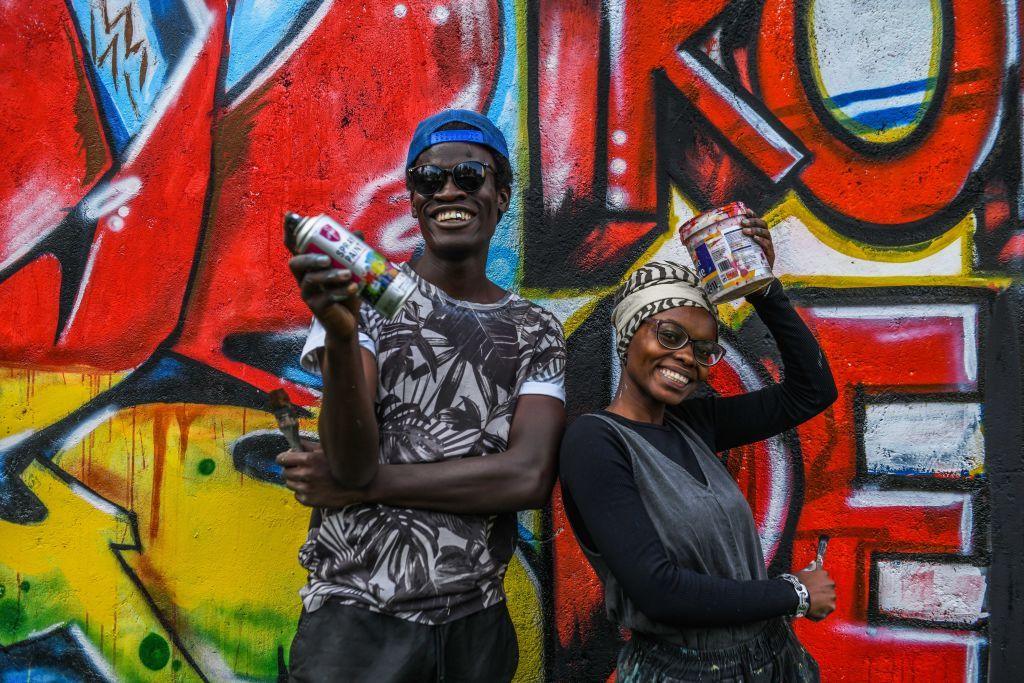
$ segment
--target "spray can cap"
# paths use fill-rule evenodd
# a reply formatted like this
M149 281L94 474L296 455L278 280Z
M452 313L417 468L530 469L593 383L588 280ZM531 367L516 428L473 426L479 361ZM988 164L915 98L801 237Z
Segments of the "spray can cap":
M285 245L290 251L294 253L296 249L296 231L303 218L302 216L296 213L290 212L285 214L284 223L284 241Z

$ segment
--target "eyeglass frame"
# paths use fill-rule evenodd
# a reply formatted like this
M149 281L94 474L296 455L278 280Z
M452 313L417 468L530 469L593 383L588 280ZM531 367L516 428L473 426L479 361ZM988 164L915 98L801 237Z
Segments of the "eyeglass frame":
M494 168L490 163L470 159L470 160L460 162L450 168L446 168L435 164L422 164L408 168L405 172L414 192L426 198L431 198L446 187L450 178L459 189L470 194L474 194L482 189L489 174L497 173ZM416 183L412 176L413 172L418 169L430 167L436 168L443 172L443 179L442 183L438 189L428 194L420 191L415 187ZM481 185L475 189L470 190L461 186L454 173L455 169L465 164L474 164L478 165L484 169Z
M693 355L695 361L700 365L704 367L712 367L722 360L726 354L726 349L716 341L706 340L694 340L686 329L678 323L668 320L651 317L644 320L644 324L653 324L656 338L661 346L666 349L675 351L684 348L689 344L695 344L695 342L702 342L714 345L721 350L721 354L714 362L708 363L702 362L698 356L697 347L693 347L694 350ZM679 328L685 340L679 346L675 347L670 346L664 342L661 336L660 332L662 324L669 324Z

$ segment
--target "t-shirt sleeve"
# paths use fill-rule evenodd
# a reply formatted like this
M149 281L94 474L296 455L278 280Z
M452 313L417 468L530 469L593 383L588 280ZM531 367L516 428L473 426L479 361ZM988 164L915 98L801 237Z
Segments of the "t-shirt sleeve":
M542 318L542 326L536 338L536 343L530 358L525 378L519 390L519 395L548 395L565 402L564 376L565 372L566 351L563 331L560 323L553 315L547 314Z
M300 365L307 371L316 374L320 374L319 355L325 345L326 333L324 328L317 318L313 317L305 343L300 354ZM376 357L378 341L382 319L379 313L364 301L360 308L358 339L360 346L366 349Z

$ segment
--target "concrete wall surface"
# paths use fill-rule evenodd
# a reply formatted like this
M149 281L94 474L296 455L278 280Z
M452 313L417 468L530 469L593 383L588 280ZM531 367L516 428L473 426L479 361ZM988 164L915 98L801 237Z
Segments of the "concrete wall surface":
M780 253L775 269L830 357L840 398L825 414L778 438L722 454L748 496L772 571L803 567L823 533L840 605L829 621L796 625L827 681L1013 681L1024 671L1024 467L1021 356L1024 339L1020 15L1016 0L164 0L6 0L0 8L0 299L0 680L276 680L295 630L303 575L296 558L309 515L283 486L272 457L285 447L265 406L266 392L282 386L316 414L320 384L296 362L309 319L286 266L280 220L285 211L329 212L358 229L395 260L407 259L420 240L403 180L406 141L420 118L448 106L487 112L509 138L517 178L512 209L500 223L488 262L491 277L556 312L568 332L570 411L574 416L607 403L615 374L609 295L630 271L653 257L689 260L674 233L693 213L738 198L768 218ZM600 587L576 544L556 492L548 509L520 514L519 545L506 582L522 653L518 681L607 681L622 637L604 618ZM711 373L713 390L726 394L757 388L779 376L778 352L748 304L722 307L727 360Z

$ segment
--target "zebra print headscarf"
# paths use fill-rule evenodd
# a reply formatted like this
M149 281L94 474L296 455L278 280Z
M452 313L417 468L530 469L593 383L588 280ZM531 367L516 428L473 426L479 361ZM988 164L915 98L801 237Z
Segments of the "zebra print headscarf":
M718 321L717 308L712 305L697 276L691 269L674 262L649 262L631 274L616 293L611 319L616 332L617 340L616 350L623 365L629 344L641 324L648 318L669 309L684 306L698 307L708 311Z

